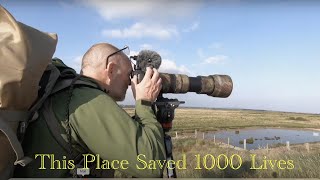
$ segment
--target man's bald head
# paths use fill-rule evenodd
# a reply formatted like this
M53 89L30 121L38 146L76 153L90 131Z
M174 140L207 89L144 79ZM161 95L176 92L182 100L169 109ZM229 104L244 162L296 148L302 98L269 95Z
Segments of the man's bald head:
M101 43L93 45L83 56L82 63L81 74L85 76L90 77L94 79L103 87L108 91L110 96L117 100L123 100L125 96L126 91L130 82L130 75L132 71L131 62L127 56L121 51L117 48L110 44L106 43ZM107 63L107 57L109 58Z
M109 55L118 50L117 48L110 44L106 43L100 43L92 46L84 55L82 61L82 67L81 65L82 72L90 71L91 70L95 70L103 68L103 66L102 65L106 63L106 60Z

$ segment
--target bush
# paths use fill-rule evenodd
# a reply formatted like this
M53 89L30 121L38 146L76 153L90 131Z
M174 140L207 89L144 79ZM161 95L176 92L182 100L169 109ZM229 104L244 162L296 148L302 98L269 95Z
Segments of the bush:
M291 120L302 121L308 121L308 120L302 117L290 117L287 119Z
M247 139L246 138L246 143L249 144L253 144L254 142L254 138L252 137ZM241 140L240 139L239 144L244 144L244 142L245 141Z
M246 140L247 143L249 144L253 144L254 142L254 140L252 136L251 138L247 139Z

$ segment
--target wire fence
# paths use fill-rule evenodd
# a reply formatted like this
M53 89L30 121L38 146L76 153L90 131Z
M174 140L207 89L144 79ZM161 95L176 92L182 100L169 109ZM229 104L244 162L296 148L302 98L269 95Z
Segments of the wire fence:
M203 132L199 132L196 130L195 129L194 133L187 133L189 134L181 133L180 134L176 131L175 131L173 139L193 138L198 139L204 139L202 140L208 139L212 140L214 143L220 146L227 147L239 150L248 150L248 139L246 139L240 140L244 143L243 144L236 146L230 144L231 140L228 136L228 138L224 138L224 140L218 139L217 139L215 135L208 137L207 136L208 133ZM291 150L291 146L290 141L286 141L285 144L283 144L286 149L286 150L290 151ZM264 147L260 146L257 148L255 149L264 149L269 150L273 147L270 147L271 144L266 144L266 146ZM304 147L309 154L310 151L310 144L308 143L304 143ZM249 143L249 144L253 144L251 143Z

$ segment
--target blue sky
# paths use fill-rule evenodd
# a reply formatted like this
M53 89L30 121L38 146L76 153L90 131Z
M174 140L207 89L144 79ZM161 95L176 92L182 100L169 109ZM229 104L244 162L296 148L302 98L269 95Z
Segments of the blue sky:
M108 1L91 0L45 1L35 0L26 2L15 0L1 0L1 4L12 13L17 20L43 31L58 33L59 40L55 56L61 58L69 65L79 70L82 56L91 45L100 42L108 42L120 48L126 45L130 46L131 54L136 54L143 49L149 49L157 51L162 57L163 62L160 71L174 73L182 73L191 76L217 74L227 74L232 77L234 84L233 94L227 99L214 98L193 93L174 95L167 95L186 101L185 106L257 109L294 112L320 113L320 16L320 2L310 1L270 1L266 2L233 0L219 1L203 1L199 0L179 1L149 1L145 0L135 1ZM134 104L130 89L126 99L122 104Z

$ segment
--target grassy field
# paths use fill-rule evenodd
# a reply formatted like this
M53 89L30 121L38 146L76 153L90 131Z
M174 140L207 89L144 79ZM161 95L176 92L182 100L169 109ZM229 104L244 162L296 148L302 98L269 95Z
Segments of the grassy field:
M310 144L310 152L307 152L304 145L291 145L290 151L283 147L278 147L267 150L255 150L251 151L237 150L231 148L219 146L209 139L183 138L185 139L173 139L175 160L180 160L186 157L186 168L177 169L178 177L205 178L210 178L214 177L219 178L223 177L268 178L276 177L285 178L320 178L320 143L316 143ZM314 114L291 113L247 110L232 110L210 109L198 109L180 108L175 110L175 118L173 122L173 128L170 132L171 136L176 131L180 134L191 134L196 130L200 132L207 132L228 129L233 129L270 127L285 128L304 129L308 128L313 129L320 129L320 115ZM224 158L229 158L234 154L241 158L242 162L232 161L235 167L239 166L239 169L232 169L229 164L226 168L222 170L218 168L216 163L212 168L212 158L218 161L217 157L222 154L219 162L222 167L226 162ZM130 114L134 113L134 109L125 109ZM255 153L255 163L251 162ZM263 169L253 169L262 166ZM203 163L206 155L206 163Z
M235 177L240 178L272 178L276 177L283 178L320 178L320 173L319 169L320 165L320 143L310 144L310 150L309 154L302 145L293 145L290 151L283 147L274 148L268 151L264 149L263 150L243 151L239 151L229 148L222 148L218 145L214 144L212 140L192 139L175 139L173 142L175 159L177 160L181 159L184 154L186 158L186 169L177 169L177 175L181 178L227 178ZM236 157L232 163L234 167L239 169L232 169L230 163L231 156L235 154L242 159L242 163L240 164ZM264 165L264 160L266 161L271 160L276 166L272 166L268 161L263 169L256 169ZM225 167L225 156L229 159L229 164ZM215 166L212 169L212 162L213 164L212 156L216 160ZM287 162L291 160L294 167L289 167ZM203 158L207 156L205 164L207 168L205 168ZM220 159L220 170L217 163ZM255 155L254 162L255 162L253 166L253 155ZM224 154L219 158L217 157L221 154ZM200 157L199 161L196 156L196 155ZM282 163L279 168L279 161ZM200 168L197 167L200 161Z
M289 113L285 112L258 111L250 110L231 110L209 109L200 109L182 108L178 108L175 112L175 118L173 122L173 127L172 131L190 132L194 132L195 129L206 132L209 131L214 131L224 129L234 129L256 127L270 127L293 128L307 128L320 129L320 115L316 114ZM134 109L125 109L130 114L134 114Z

